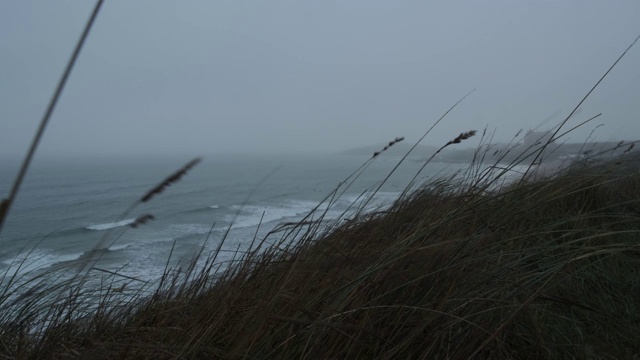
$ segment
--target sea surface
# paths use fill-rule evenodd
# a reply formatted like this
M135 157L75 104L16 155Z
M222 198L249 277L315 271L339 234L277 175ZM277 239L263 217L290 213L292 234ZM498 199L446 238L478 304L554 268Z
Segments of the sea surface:
M99 250L100 256L96 267L147 281L157 279L168 264L174 267L189 260L200 251L206 239L205 254L218 246L225 233L229 231L217 261L224 263L238 250L246 249L256 235L259 241L276 226L301 219L335 188L366 161L368 157L339 155L301 156L236 155L207 157L179 181L123 217L124 212L148 191L191 159L133 158L86 160L37 160L29 172L0 234L0 274L23 273L35 273L77 261ZM379 156L328 210L325 219L337 218L367 190L376 187L397 163L398 159ZM423 164L407 160L389 179L366 207L370 210L388 205L396 198ZM7 196L17 168L15 163L5 161L0 164L0 196ZM429 164L423 176L452 174L458 167L442 164ZM152 214L156 219L133 229L129 226L134 218L144 214Z

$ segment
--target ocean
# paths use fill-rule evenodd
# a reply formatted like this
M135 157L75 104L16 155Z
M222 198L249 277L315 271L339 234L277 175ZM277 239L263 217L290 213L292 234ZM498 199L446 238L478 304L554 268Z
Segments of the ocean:
M365 161L368 157L339 155L298 156L236 155L207 157L178 182L136 209L127 218L122 218L122 213L147 192L191 159L131 158L89 160L38 160L28 174L0 235L0 274L13 274L20 267L20 273L36 273L67 264L72 264L99 247L101 255L96 267L146 281L153 281L161 276L167 264L174 267L189 260L198 253L206 238L205 254L218 246L226 231L230 231L217 262L229 261L235 251L247 248L256 234L259 239L280 224L300 220ZM365 191L379 184L396 164L398 159L379 156L327 212L326 218L337 218ZM367 208L372 209L389 205L401 192L422 164L414 161L406 161L384 185ZM6 161L0 164L0 195L7 196L17 166ZM425 176L451 174L457 168L444 164L430 164L424 171ZM129 225L133 219L144 214L152 214L156 219L133 229ZM175 243L170 260L169 255Z

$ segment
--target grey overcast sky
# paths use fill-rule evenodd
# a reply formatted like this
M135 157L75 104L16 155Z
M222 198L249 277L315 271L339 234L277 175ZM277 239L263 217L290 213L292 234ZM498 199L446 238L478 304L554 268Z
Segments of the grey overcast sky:
M455 110L427 139L427 143L438 145L466 130L497 127L497 140L511 139L518 130L532 128L556 114L545 126L551 126L562 119L640 32L640 1L537 0L479 1L321 0L218 1L107 0L90 36L43 139L38 156L157 154L201 155L238 152L335 152L352 147L385 142L399 135L414 141L450 106L473 87L478 90ZM0 155L23 156L67 60L92 9L92 0L5 0L0 2ZM604 115L571 136L571 140L582 141L600 123L595 135L599 141L640 139L640 44L633 48L595 92L573 124L600 112Z

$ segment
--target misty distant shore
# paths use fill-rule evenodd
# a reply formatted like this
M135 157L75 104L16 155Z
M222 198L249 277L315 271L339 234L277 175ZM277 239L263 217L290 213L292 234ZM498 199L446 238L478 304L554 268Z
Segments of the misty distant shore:
M619 142L558 143L551 142L541 157L545 163L562 161L571 162L578 160L604 158L620 155L626 152L635 150L634 145L637 141L623 141ZM526 144L498 144L484 144L477 148L449 148L441 152L434 157L433 162L452 163L469 163L475 160L484 163L491 163L508 164L523 158L523 153L532 152L527 150L530 146ZM425 161L437 151L439 147L426 145L418 145L408 157L410 160ZM360 156L371 156L376 152L381 150L382 145L370 145L349 149L338 153L339 155ZM397 144L384 152L383 157L395 159L406 155L413 144ZM530 149L538 148L535 146Z

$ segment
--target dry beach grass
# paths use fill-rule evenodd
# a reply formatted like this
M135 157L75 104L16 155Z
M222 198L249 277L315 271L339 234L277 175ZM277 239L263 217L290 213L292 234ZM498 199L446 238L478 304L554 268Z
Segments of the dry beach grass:
M514 182L488 192L505 167L486 167L482 172L467 171L464 176L427 183L406 195L385 212L351 214L351 221L321 227L322 212L279 230L266 239L246 239L253 242L249 252L238 253L231 265L218 272L217 252L200 255L206 265L167 270L151 294L127 289L136 279L124 279L113 271L98 289L84 286L85 275L51 287L44 278L56 276L53 270L23 287L20 301L11 301L6 290L0 298L0 354L8 358L441 358L446 359L477 358L631 358L639 354L640 316L639 192L638 153L630 152L609 162L580 162L556 175L529 181ZM4 289L11 289L12 279L2 278Z
M219 240L215 251L205 252L208 235L197 258L179 268L166 267L163 275L153 284L94 265L102 245L118 239L106 237L91 256L68 268L58 267L34 274L7 271L0 275L0 357L10 359L368 359L551 359L631 359L640 357L640 156L630 145L623 155L606 159L601 154L577 162L556 173L530 175L551 144L568 133L563 126L623 56L626 50L556 129L549 140L523 150L508 164L483 165L490 147L479 147L466 171L455 177L419 182L423 166L396 202L387 209L368 213L362 210L386 180L363 197L342 220L326 219L326 207L320 205L302 220L273 229L267 237L247 239L249 251L237 251L232 261L223 263L217 259L227 236ZM395 138L328 194L323 204L332 204L388 147L404 139ZM198 163L197 158L151 189L139 202L146 202L176 182ZM0 230L40 137L38 133L12 192L0 205ZM438 152L476 135L470 130L445 143ZM46 123L64 84L62 80L42 123ZM513 181L502 182L523 164L526 170ZM142 226L154 216L142 213L132 225ZM63 78L68 76L88 29L90 22ZM19 268L29 257L14 260ZM436 126L459 102L431 126ZM64 280L62 276L70 272L76 275ZM125 214L135 211L137 202ZM97 286L88 279L100 279Z

